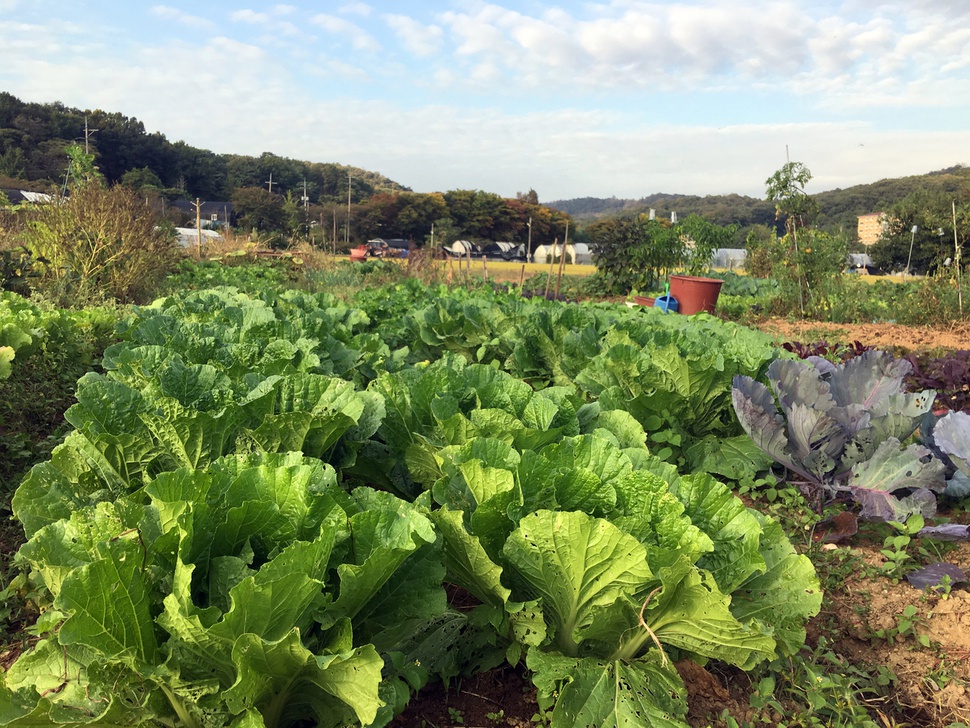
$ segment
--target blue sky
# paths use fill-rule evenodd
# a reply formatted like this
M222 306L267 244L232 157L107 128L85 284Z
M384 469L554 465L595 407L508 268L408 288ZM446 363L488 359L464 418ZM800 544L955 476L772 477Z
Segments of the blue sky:
M558 2L545 1L297 2L266 4L239 1L138 3L115 0L0 0L0 88L24 100L122 112L171 139L218 152L258 155L264 151L299 159L347 164L377 171L419 192L478 189L509 196L535 188L541 201L587 196L641 197L656 192L763 196L765 180L790 157L813 170L812 192L970 163L970 3L965 0L838 0L750 2L741 0Z

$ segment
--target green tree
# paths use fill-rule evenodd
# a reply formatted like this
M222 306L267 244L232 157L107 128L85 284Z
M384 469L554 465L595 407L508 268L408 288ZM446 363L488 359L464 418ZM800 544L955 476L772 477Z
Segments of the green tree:
M597 268L596 276L601 280L603 288L614 294L626 294L634 290L644 292L658 289L670 271L680 265L683 259L684 245L681 234L669 224L640 215L633 217L605 219L593 224L589 228L592 255Z
M306 216L303 208L299 203L292 191L287 191L283 197L282 204L284 227L284 232L291 236L295 235L301 237L306 238L308 231Z
M778 237L775 229L766 225L755 225L749 227L745 238L745 248L746 252L745 269L749 275L759 278L768 278L772 276L775 268L781 261L776 260L776 255L780 248L778 244Z
M432 226L435 226L435 242L442 244L451 244L454 240L445 240L442 236L445 231L439 229L436 223L447 216L447 206L442 193L431 193L427 194L408 192L399 194L401 205L397 215L396 226L403 238L416 241L419 245L430 238Z
M903 271L909 263L909 272L915 274L927 274L939 269L948 257L952 260L955 256L953 229L953 204L957 195L922 190L913 193L892 207L887 214L886 227L881 238L869 249L875 265L886 270ZM966 195L956 203L958 223L957 241L963 246L970 234L970 226L965 222L961 225L960 220L970 218L970 201ZM913 255L910 261L910 247Z
M281 198L265 189L258 187L240 187L233 192L231 200L240 221L240 226L265 233L282 232L285 227L285 216Z
M684 242L683 265L688 275L699 275L709 270L713 254L720 248L728 248L733 246L737 229L735 225L721 226L713 223L696 214L691 214L675 227Z
M146 167L130 170L123 175L120 182L123 185L137 191L147 187L156 190L161 190L163 186L161 179L152 170Z
M81 146L76 144L68 146L66 150L69 160L69 166L68 175L69 183L73 188L85 187L92 184L99 186L103 184L104 178L95 164L95 155L87 153Z
M0 154L0 176L4 176L14 178L20 178L24 176L27 168L27 161L22 149L18 147L11 147L4 150Z
M783 239L783 248L787 249L786 261L790 274L784 277L796 283L797 297L800 312L804 315L806 298L812 294L809 282L806 278L799 243L799 230L807 226L812 216L818 212L818 206L814 199L804 191L812 176L810 170L801 162L788 162L766 180L766 198L775 203L776 219L784 221L786 233Z

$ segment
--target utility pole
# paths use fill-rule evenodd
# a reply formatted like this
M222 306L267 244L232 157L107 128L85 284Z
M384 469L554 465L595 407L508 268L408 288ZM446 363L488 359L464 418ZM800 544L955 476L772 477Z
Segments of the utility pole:
M85 115L84 135L85 143L85 154L89 154L89 139L90 135L100 130L97 129L89 129L87 117Z
M527 257L527 262L531 262L532 252L532 246L531 242L532 238L532 217L530 216L527 224L528 226L528 234Z
M350 220L351 218L351 194L352 176L348 171L348 189L347 212L346 239L346 244L349 249Z
M301 200L303 204L304 214L304 221L306 237L309 242L311 239L311 227L308 212L308 200L306 180L304 176L303 183L303 193Z
M272 193L273 183L273 175L271 171L268 182L269 188L269 192Z
M201 260L202 231L201 226L201 203L199 198L196 198L194 205L196 210L197 234L197 254L199 259Z

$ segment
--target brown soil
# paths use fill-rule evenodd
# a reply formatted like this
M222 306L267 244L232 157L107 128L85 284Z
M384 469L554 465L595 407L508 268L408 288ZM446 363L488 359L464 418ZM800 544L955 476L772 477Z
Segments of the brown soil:
M439 683L427 686L411 702L405 712L390 723L390 728L443 728L447 726L459 726L463 728L528 728L534 725L532 719L539 711L533 686L522 670L503 667L458 682L447 689Z
M913 351L928 351L940 349L970 349L970 324L962 324L944 328L938 327L919 327L885 323L871 324L841 324L807 321L791 321L780 318L772 318L756 323L754 327L773 335L779 343L787 341L813 342L823 340L833 343L850 343L856 341L882 349L903 353Z
M875 544L842 548L872 567L855 571L846 578L842 587L827 594L822 612L810 627L809 642L823 630L835 627L841 638L835 648L849 663L888 667L896 676L894 695L898 720L906 718L914 725L940 727L970 724L970 593L965 588L954 588L948 596L916 590L903 579L897 583L885 575L874 573L885 561ZM947 562L970 570L970 544L964 543L945 556ZM912 631L894 636L904 609L911 604L919 610ZM917 635L929 639L929 648L917 642ZM874 637L877 632L883 632L887 638Z

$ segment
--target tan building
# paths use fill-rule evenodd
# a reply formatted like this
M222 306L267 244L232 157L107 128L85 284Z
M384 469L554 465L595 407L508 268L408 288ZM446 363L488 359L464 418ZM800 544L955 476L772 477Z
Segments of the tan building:
M860 243L866 246L869 246L878 241L887 227L888 219L887 215L883 212L876 212L858 216L857 235Z

